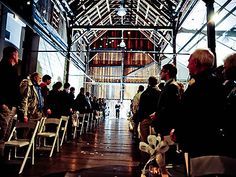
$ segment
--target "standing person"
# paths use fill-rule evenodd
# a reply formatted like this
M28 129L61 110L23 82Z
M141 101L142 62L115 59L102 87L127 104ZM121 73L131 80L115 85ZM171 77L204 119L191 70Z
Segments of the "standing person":
M60 92L60 104L61 112L61 116L69 116L69 118L67 128L67 140L70 141L72 140L72 121L73 105L73 101L75 100L71 99L71 97L69 92L70 88L70 84L66 82L63 87L63 91Z
M43 98L40 85L39 85L41 81L41 76L39 73L35 72L33 73L32 73L28 79L23 79L20 84L20 88L21 98L19 109L19 117L21 121L27 122L30 120L39 120L42 118L43 104Z
M118 101L115 106L116 116L116 118L119 118L120 116L120 110L121 106L119 101Z
M73 107L69 94L70 84L68 83L64 83L63 88L63 89L60 93L59 99L60 97L60 103L61 115L67 116L71 115L72 111L72 105Z
M0 81L1 85L0 90L0 141L5 141L7 140L11 130L13 118L16 113L16 109L19 103L19 78L16 67L18 63L19 58L19 54L17 48L13 47L5 47L3 51L3 57L0 63Z
M50 90L48 95L47 98L47 104L46 106L50 112L48 112L48 117L59 118L61 115L61 105L60 94L62 86L62 82L58 81L54 84L53 83L52 90Z
M154 114L150 115L151 119L153 120L156 133L161 135L161 136L163 140L165 136L169 135L171 130L176 127L175 126L175 122L178 121L178 117L176 115L179 109L180 99L180 88L177 82L176 81L177 69L175 65L173 64L165 64L162 68L160 74L160 78L165 81L165 83L161 91L157 105L157 107ZM161 169L163 174L167 173L166 167L164 163ZM175 154L170 151L166 154L174 156L173 155ZM171 162L172 164L174 159L175 158L171 157L169 159L173 161ZM163 154L163 157L165 157L165 154Z
M140 132L141 138L140 136L140 141L148 143L147 142L147 138L149 134L150 136L150 129L152 126L152 121L150 117L150 113L151 115L154 111L155 112L160 94L160 91L157 86L157 78L153 76L150 76L148 79L148 85L146 89L143 92L140 97L138 113L138 119L140 123ZM150 155L144 152L141 152L141 160L140 164L141 166L147 162L147 161L150 157Z
M140 127L141 141L146 142L147 142L147 138L150 133L150 126L152 126L152 122L153 123L150 117L150 115L156 111L156 109L159 97L161 92L157 86L157 78L153 76L150 76L148 80L148 86L143 92L140 97L139 107L138 114L138 118L140 123Z
M46 117L47 115L47 111L48 113L47 106L47 97L49 93L49 90L48 85L52 84L51 83L51 76L50 76L46 74L46 76L45 74L42 78L42 82L40 84L41 89L43 98L44 100L44 105L43 112Z
M208 173L208 167L212 167L212 169L218 169L217 167L215 168L215 161L208 161L211 156L218 155L221 143L219 138L220 132L221 123L224 118L222 115L223 106L224 102L224 96L222 84L221 80L213 74L213 69L215 58L213 53L208 49L196 49L190 56L188 63L188 67L191 78L188 86L186 90L183 94L181 98L181 102L180 115L178 119L178 126L176 129L177 137L182 145L184 151L188 153L190 158L190 162L192 166L192 170L193 176L196 171L198 171L209 175L213 172ZM207 166L202 166L206 163L207 161Z
M233 53L225 58L224 63L223 75L226 81L225 80L224 86L225 96L226 102L224 115L225 121L222 121L222 128L224 136L223 135L221 139L223 143L221 144L227 144L228 149L222 152L224 156L230 157L235 159L235 164L236 162L236 151L235 153L236 145L236 141L234 141L236 135L235 130L235 125L234 121L235 117L236 99L236 53ZM233 175L236 176L236 174Z
M179 110L180 98L180 87L176 81L177 69L175 65L171 64L166 64L161 68L160 78L165 81L165 83L161 91L161 92L157 105L157 109L156 109L154 114L151 115L151 117L155 122L155 128L156 132L161 134L159 135L164 136L169 135L170 131L175 127L175 121L177 120L176 115L177 111Z
M132 100L131 108L133 116L132 118L134 122L134 138L137 138L138 134L138 131L137 130L139 121L138 120L138 113L139 105L140 97L144 90L144 86L143 85L139 85L137 93L135 94Z
M75 102L74 104L75 96L75 87L70 87L69 96L72 104L73 112L75 111Z
M87 102L85 94L85 89L86 88L82 87L81 86L80 91L75 100L75 104L76 110L83 114L84 113L86 113L87 109Z

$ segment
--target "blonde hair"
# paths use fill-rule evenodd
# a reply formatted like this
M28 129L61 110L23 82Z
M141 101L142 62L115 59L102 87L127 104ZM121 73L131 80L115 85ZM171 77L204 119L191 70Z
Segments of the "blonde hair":
M215 57L213 53L208 49L203 49L199 48L201 49L196 49L191 55L191 57L195 59L198 65L199 64L201 66L205 66L211 68L214 66L215 61Z

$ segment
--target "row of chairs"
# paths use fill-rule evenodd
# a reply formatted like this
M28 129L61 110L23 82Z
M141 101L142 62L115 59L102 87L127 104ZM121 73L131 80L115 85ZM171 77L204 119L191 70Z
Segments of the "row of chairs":
M93 113L81 113L77 112L75 116L74 114L73 120L74 118L73 129L73 139L75 139L79 136L80 136L84 133L86 133L91 130L92 130L98 126L102 118L102 112L97 112L96 115Z
M67 135L67 129L69 121L69 116L61 116L61 118L50 118L44 117L39 121L29 121L28 123L16 122L8 139L5 143L5 153L7 153L8 160L18 159L20 158L24 160L21 163L20 169L18 173L21 174L25 166L27 159L31 158L31 164L34 165L35 159L35 150L42 151L49 151L49 157L52 157L54 151L59 152L61 147L66 139ZM82 114L76 111L72 117L73 137L74 139L79 136L80 136L84 133L86 133L96 127L99 123L102 117L102 113L100 112L96 116L92 113L86 113Z
M15 126L14 126L10 135L8 141L5 142L5 153L7 153L8 160L23 158L19 172L21 174L28 158L31 158L31 164L34 165L35 150L50 150L49 157L52 157L55 147L58 153L59 149L62 145L66 134L69 117L67 116L63 116L60 118L48 118L44 117L39 121L29 121L28 123L16 122ZM52 144L49 144L48 141L52 141ZM14 154L14 158L12 158L12 154ZM61 132L62 136L59 136ZM31 152L31 157L30 155Z
M59 152L61 147L66 139L67 135L67 129L69 121L69 116L61 116L61 118L50 118L44 117L39 121L29 121L28 123L16 122L8 139L5 143L5 153L7 153L8 160L17 159L22 158L23 160L20 167L19 174L23 172L27 159L31 158L31 164L34 165L35 150L42 151L49 151L49 157L52 157L54 151ZM93 113L86 113L82 114L77 112L72 116L73 122L72 126L73 128L73 137L74 139L80 135L80 136L84 133L86 133L96 127L101 119L102 115L100 112L96 117ZM14 154L14 157L11 156Z

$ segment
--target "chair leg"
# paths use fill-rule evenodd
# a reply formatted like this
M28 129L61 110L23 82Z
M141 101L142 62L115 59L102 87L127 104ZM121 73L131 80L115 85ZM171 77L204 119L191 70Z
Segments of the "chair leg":
M35 144L33 142L32 149L32 165L34 165L35 161L34 157L35 155Z
M23 170L28 157L31 149L32 148L32 144L29 144L29 146L23 160L22 164L20 168L19 174L21 174ZM32 151L33 151L33 150L32 149ZM33 155L33 154L32 153L32 155ZM33 156L32 157L33 159Z
M81 135L82 135L84 127L84 121L85 123L84 117L84 115L81 123L80 134Z
M64 131L63 129L63 134L61 140L60 145L61 147L63 143L66 136L65 136L67 132L68 120L65 124Z
M189 154L188 153L184 153L185 164L186 170L186 176L189 177L190 177L190 168L189 163L190 165L189 160Z
M58 136L54 138L53 145L52 145L49 157L53 157L52 156L55 146L55 144L58 143Z

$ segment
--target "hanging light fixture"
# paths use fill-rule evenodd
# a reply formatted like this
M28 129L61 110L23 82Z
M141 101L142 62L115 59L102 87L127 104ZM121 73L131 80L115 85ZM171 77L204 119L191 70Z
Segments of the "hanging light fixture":
M125 46L126 48L126 45L123 39L122 40L120 44L120 47L124 48Z
M126 45L123 38L123 29L122 31L122 35L121 39L122 39L120 43L120 47L124 48L125 46L126 48Z
M125 16L126 14L126 8L123 7L123 5L120 5L119 10L118 8L117 15L120 16Z

